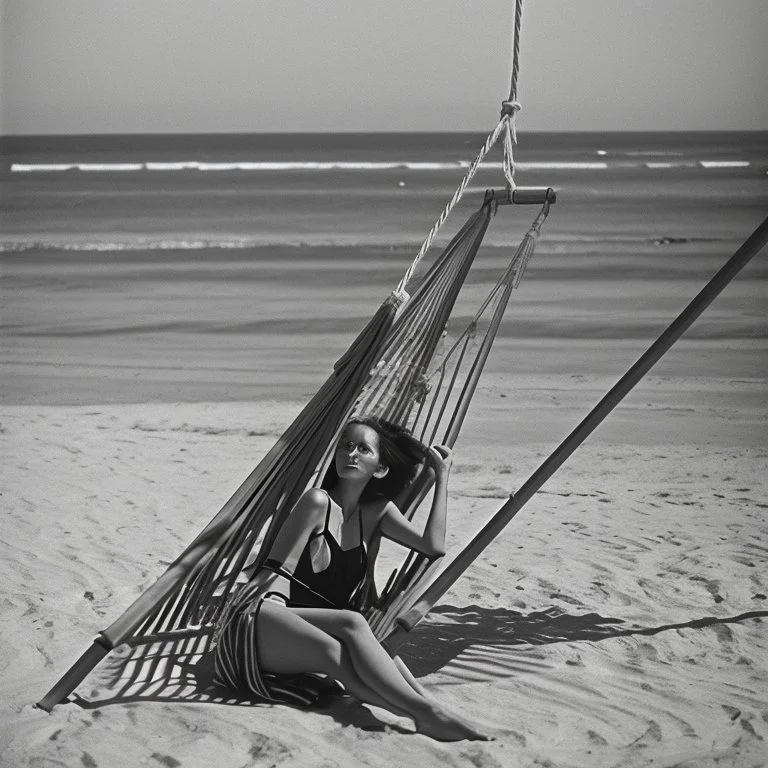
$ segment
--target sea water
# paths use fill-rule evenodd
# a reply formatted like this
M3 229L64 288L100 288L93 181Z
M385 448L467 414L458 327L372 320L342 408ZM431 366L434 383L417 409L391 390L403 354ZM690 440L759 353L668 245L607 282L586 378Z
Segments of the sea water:
M308 394L379 303L396 284L485 140L483 134L406 134L187 135L60 137L5 137L1 144L3 330L4 400L76 402L95 388L102 399L223 399ZM585 343L652 338L760 222L768 210L768 133L520 134L515 156L517 184L555 188L559 195L500 339ZM742 374L766 369L766 267L759 257L727 298L691 331L693 338L748 341L759 346ZM529 206L504 206L494 217L469 285L489 286L539 209ZM498 152L488 156L437 240L444 243L479 204L486 189L505 187Z

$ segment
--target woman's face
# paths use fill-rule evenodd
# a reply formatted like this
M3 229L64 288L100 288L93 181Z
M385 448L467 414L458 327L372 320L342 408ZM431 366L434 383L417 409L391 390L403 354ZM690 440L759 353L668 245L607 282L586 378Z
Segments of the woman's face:
M375 476L381 476L382 471L387 472L380 462L379 437L377 432L369 426L354 423L346 426L337 445L334 458L336 471L340 479L362 481L366 482Z

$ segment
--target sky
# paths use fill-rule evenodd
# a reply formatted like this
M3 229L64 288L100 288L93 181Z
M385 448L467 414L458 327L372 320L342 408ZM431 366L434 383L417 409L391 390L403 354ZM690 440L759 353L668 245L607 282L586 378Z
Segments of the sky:
M485 131L492 128L509 87L514 0L76 0L0 0L0 134L316 131ZM518 125L522 131L614 130L768 130L768 0L525 0L521 41Z

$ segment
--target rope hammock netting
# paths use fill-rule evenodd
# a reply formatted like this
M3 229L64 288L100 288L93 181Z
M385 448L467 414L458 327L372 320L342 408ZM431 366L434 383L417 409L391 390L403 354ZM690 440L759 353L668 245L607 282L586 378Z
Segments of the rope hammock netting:
M522 0L516 1L511 89L500 118L400 282L337 363L327 381L214 518L156 582L111 625L100 633L92 645L37 705L47 711L67 697L111 650L120 647L108 672L112 675L110 698L91 703L78 696L81 706L147 698L193 701L238 701L236 694L204 685L197 663L212 646L215 623L242 583L244 569L258 568L291 509L307 488L320 485L342 427L353 414L375 414L408 427L423 443L455 444L512 292L519 285L555 196L551 188L517 188L514 177L515 118L518 110L517 83ZM521 488L449 563L410 552L379 589L375 575L376 550L369 551L369 570L358 602L376 636L391 652L535 492L659 358L768 238L768 219L694 301L662 339L654 345ZM445 331L460 292L490 222L500 203L539 203L542 207L491 290L452 341L446 341ZM506 191L490 191L481 205L425 271L417 269L449 214L458 204L485 156L501 140ZM431 489L431 474L423 471L396 502L405 515L412 519Z
M217 515L172 565L117 621L104 630L54 695L49 694L39 706L69 694L101 657L121 643L129 651L116 661L122 681L118 699L157 696L159 689L178 698L177 685L170 685L167 673L168 660L197 657L210 649L213 629L226 602L241 586L243 568L257 567L269 552L270 545L296 501L307 488L319 484L329 463L337 437L347 420L355 413L375 414L409 427L422 441L454 445L514 286L519 283L550 205L547 200L495 285L444 353L434 354L445 341L444 329L499 201L491 192L422 277L412 277L406 285L411 295L406 299L401 290L389 296L335 367L328 380ZM361 605L377 636L383 640L439 564L412 552L379 593L374 578L376 551L369 551L370 566ZM411 519L431 488L431 475L422 473L398 502L402 511ZM187 697L198 701L222 696L221 692L199 692Z

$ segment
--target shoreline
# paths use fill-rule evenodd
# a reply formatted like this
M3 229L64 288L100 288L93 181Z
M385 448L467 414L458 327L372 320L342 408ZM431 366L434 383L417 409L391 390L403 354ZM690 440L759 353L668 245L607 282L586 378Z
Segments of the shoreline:
M610 414L600 428L600 439L608 444L624 444L629 437L638 445L695 443L695 438L709 424L702 445L741 445L754 448L765 446L768 429L768 398L764 376L744 377L681 376L665 372L661 365L661 373L645 377L632 394ZM471 409L465 431L479 441L483 435L502 444L511 432L517 444L556 444L577 424L620 377L607 374L587 374L582 371L561 375L518 372L512 377L489 366ZM70 394L66 397L32 388L6 393L0 412L11 413L89 410L114 407L143 408L153 412L187 406L231 408L238 411L250 411L252 420L278 407L297 414L312 393L309 381L299 388L291 378L276 378L260 388L247 378L230 387L228 398L210 398L217 387L211 383L185 384L185 390L199 392L199 397L175 398L179 385L173 378L136 388L134 399L126 396L124 381L116 377L111 385L102 379L97 398L84 384L80 374L80 392L67 385L69 381L58 372L49 380L63 382ZM753 357L747 348L746 359Z

